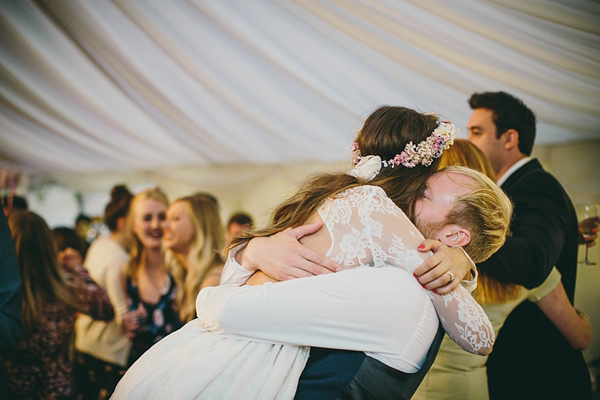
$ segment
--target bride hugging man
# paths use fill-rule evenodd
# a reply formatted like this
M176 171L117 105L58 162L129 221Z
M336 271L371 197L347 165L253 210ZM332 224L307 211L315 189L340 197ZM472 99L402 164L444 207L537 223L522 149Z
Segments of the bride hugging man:
M202 289L196 301L198 318L154 345L126 372L112 398L243 399L387 399L410 398L433 360L444 331L466 351L483 355L490 353L495 339L489 319L470 295L477 277L473 262L482 262L504 243L513 207L503 192L488 177L469 169L454 166L437 172L440 154L452 144L457 129L449 121L439 121L436 115L420 113L408 108L383 106L368 116L353 145L354 168L346 174L323 174L310 179L297 194L282 204L274 213L268 228L234 239L219 286ZM337 272L276 282L275 278L307 275L321 264ZM301 251L287 251L296 244ZM301 267L282 269L287 264Z

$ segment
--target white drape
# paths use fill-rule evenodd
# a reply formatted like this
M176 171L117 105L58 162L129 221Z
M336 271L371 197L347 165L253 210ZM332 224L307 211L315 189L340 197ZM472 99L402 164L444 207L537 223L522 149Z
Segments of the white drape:
M327 162L347 160L347 151L355 130L370 111L380 104L400 104L436 112L464 127L469 113L466 100L473 91L506 90L523 99L537 114L539 121L539 144L598 137L600 94L600 4L590 1L400 1L392 0L302 1L252 0L205 1L115 0L1 1L0 14L0 157L3 164L67 173L155 171L165 167L264 164L316 161Z

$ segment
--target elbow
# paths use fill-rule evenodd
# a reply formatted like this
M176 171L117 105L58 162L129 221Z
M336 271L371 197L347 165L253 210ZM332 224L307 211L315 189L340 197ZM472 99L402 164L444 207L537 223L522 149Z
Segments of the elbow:
M492 350L492 348L490 347L482 347L482 348L478 350L477 354L482 356L486 356L490 354Z
M590 346L591 342L591 329L590 329L586 331L582 334L582 335L575 339L571 341L571 345L574 349L583 351L584 350L585 350Z

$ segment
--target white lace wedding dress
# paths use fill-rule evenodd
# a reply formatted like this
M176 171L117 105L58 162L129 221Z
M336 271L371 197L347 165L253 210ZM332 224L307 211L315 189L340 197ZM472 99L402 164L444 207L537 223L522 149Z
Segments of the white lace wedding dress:
M197 305L199 317L155 345L132 366L121 380L112 398L119 399L292 399L310 349L289 344L297 344L360 350L393 367L411 372L419 368L437 328L436 314L431 310L436 325L423 316L434 307L446 332L465 350L475 353L484 348L491 348L494 340L493 329L485 313L462 286L448 295L440 296L422 289L410 273L428 257L415 249L424 239L407 217L386 195L382 189L374 186L359 186L345 191L334 199L329 199L318 211L330 235L332 243L327 255L345 268L374 267L380 271L400 273L404 287L392 286L386 291L384 281L372 283L366 269L355 270L361 273L358 281L346 280L353 272L349 271L261 286L244 286L226 285L204 289L199 295ZM358 321L345 321L348 308L337 310L346 301L363 306L370 298L361 299L356 287L373 285L371 297L389 294L394 297L377 299L382 304L393 303L393 310L366 310ZM392 323L393 348L380 348L376 334L355 332L371 324L371 315L381 315ZM326 322L311 331L312 320L320 318ZM305 289L308 282L315 282L310 294ZM223 276L231 273L231 257ZM340 293L336 292L340 280L344 282ZM240 281L234 274L227 282ZM318 298L324 292L333 298Z

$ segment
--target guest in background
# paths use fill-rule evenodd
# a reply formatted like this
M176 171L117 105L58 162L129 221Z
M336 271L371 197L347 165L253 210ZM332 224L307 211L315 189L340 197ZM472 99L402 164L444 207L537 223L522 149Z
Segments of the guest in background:
M21 319L22 296L21 291L21 281L17 259L14 246L9 228L4 213L0 213L0 218L0 354L11 350L17 343L22 331L20 319ZM8 393L8 384L1 363L0 366L0 393Z
M15 195L13 196L7 195L2 197L2 200L4 215L7 216L13 211L18 210L28 210L28 202L26 198L21 196Z
M82 243L81 239L73 228L65 227L66 226L55 227L52 231L53 236L57 246L57 249L59 252L70 248L78 252L82 258L85 253L86 245Z
M122 328L123 320L128 311L127 298L121 280L121 268L129 259L128 253L131 236L127 229L126 220L133 196L125 185L117 185L111 189L111 199L104 209L104 222L111 233L107 236L101 236L93 241L87 253L84 264L90 275L107 293L115 312L115 318L109 321L97 320L83 313L78 316L76 323L75 347L77 351L75 359L75 371L77 380L86 399L104 399L109 398L127 366L131 342Z
M15 211L10 215L8 220L15 246L23 285L22 323L24 332L16 348L1 355L2 361L6 368L9 385L8 398L55 399L80 399L81 395L74 378L72 366L69 357L69 346L74 330L74 324L77 312L83 312L100 319L109 320L115 315L105 292L93 282L81 264L81 259L76 253L68 250L57 254L56 246L51 232L44 220L36 214L28 211Z
M181 198L173 202L168 208L164 225L163 247L166 251L166 262L169 270L173 275L177 284L177 292L176 301L181 321L185 323L196 317L195 301L199 291L205 286L218 286L224 263L220 255L223 244L223 237L221 221L217 205L204 195L200 194Z
M480 271L500 281L517 283L529 288L537 287L545 281L555 266L561 274L561 280L571 304L574 298L577 268L578 246L578 220L570 198L556 178L544 170L538 160L530 158L536 134L536 119L534 113L520 100L505 92L474 93L468 101L473 111L468 123L468 139L483 151L489 159L498 179L497 183L514 202L515 210L511 228L512 234L500 250L478 266ZM487 363L490 399L529 399L533 398L554 399L589 399L591 395L590 374L581 351L574 350L564 336L532 302L523 302L511 312L501 330Z
M175 303L176 289L175 281L167 270L161 245L163 234L163 224L165 220L168 203L167 195L157 187L139 193L132 199L127 224L133 235L129 260L124 266L122 279L128 298L128 308L135 317L132 324L128 319L124 325L126 330L132 338L132 345L128 359L129 366L155 343L168 334L179 328L181 324Z
M246 213L242 212L238 212L233 214L230 218L228 222L226 236L226 242L230 242L234 238L238 235L237 234L245 230L251 230L253 227L253 221L250 215Z
M76 217L75 224L75 231L80 239L82 251L81 254L85 258L90 243L90 239L87 234L91 227L92 219L87 215L81 213Z
M542 285L530 291L521 286L506 282L498 281L480 272L477 287L472 294L488 315L497 335L509 313L519 304L525 300L535 302L546 315L561 331L574 348L585 349L591 342L591 326L589 320L582 318L570 303L560 280L560 273L555 268ZM414 400L424 400L428 399L445 400L457 399L466 400L482 400L489 399L486 366L487 356L475 356L464 351L446 336L443 341L434 363L413 397ZM440 168L457 165L469 167L485 174L495 182L496 178L490 162L480 149L467 140L456 139L453 145L442 154Z

